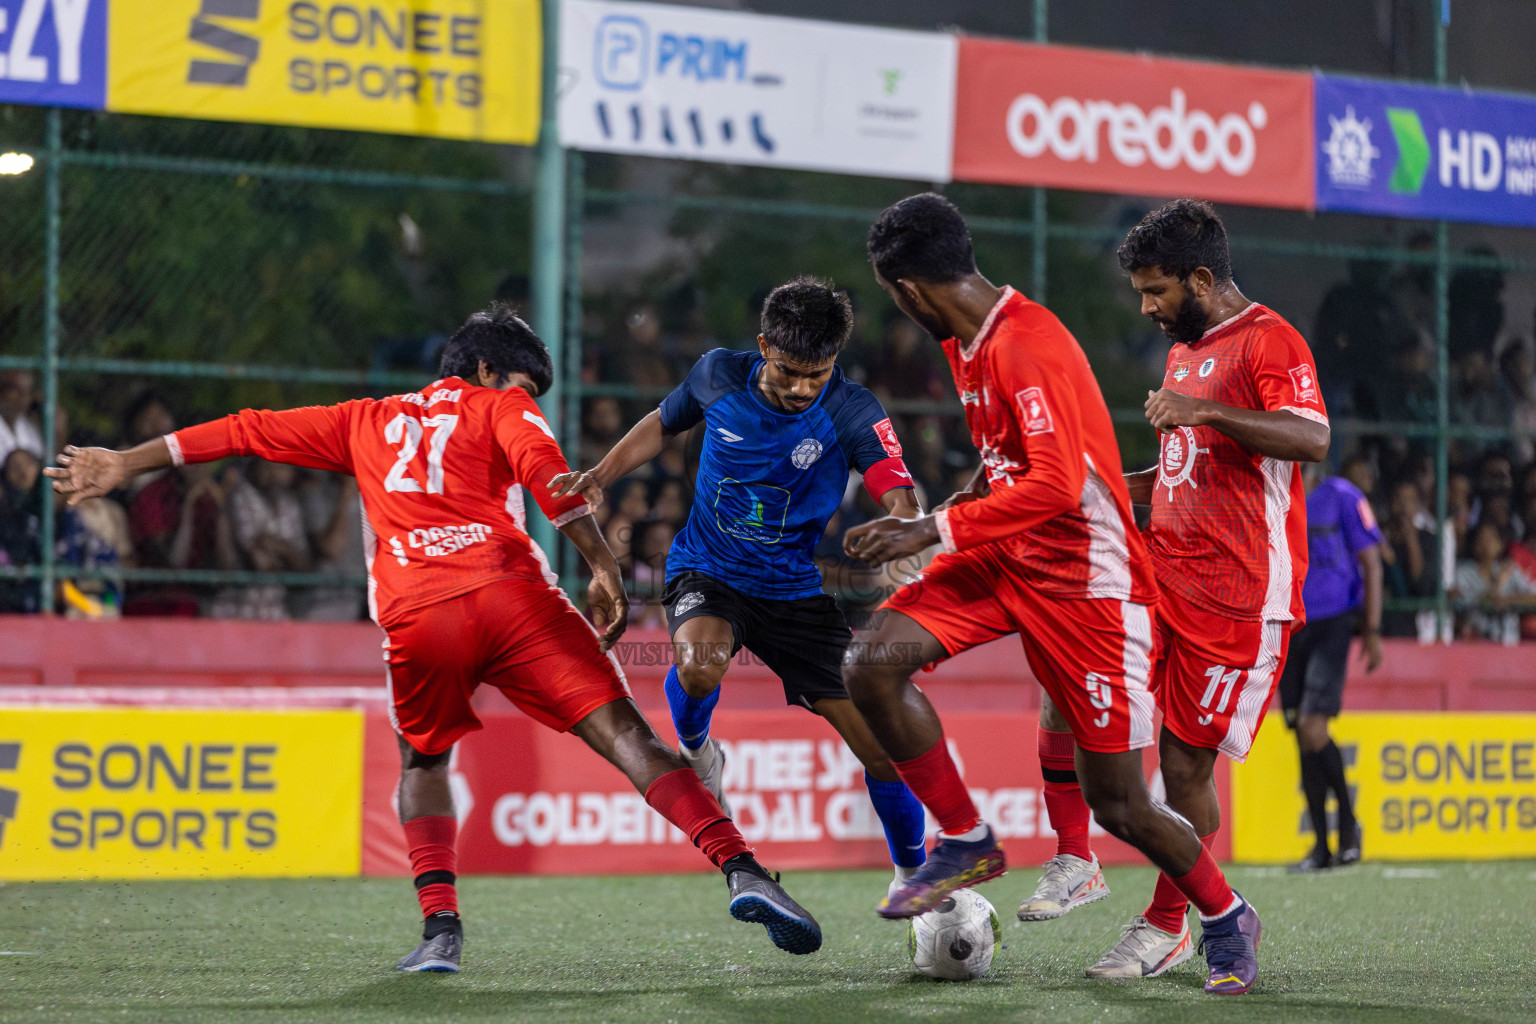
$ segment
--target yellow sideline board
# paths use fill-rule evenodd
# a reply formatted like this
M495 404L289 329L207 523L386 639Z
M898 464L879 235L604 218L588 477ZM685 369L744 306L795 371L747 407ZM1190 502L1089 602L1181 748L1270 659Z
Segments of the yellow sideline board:
M1492 859L1536 856L1536 716L1525 714L1367 713L1341 715L1331 731L1344 756L1363 836L1365 858L1373 860ZM1233 855L1238 862L1283 863L1299 860L1311 849L1313 838L1299 781L1299 759L1294 735L1275 719L1261 733L1246 764L1232 767Z
M539 126L542 44L540 0L296 0L113 0L109 29L107 110L130 113L306 126L526 144L536 141Z
M361 817L362 713L355 711L164 710L136 708L0 709L0 880L356 876L360 865Z

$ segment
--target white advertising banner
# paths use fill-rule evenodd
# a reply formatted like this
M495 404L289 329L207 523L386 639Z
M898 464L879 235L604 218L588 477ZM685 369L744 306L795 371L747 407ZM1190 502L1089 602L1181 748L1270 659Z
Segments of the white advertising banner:
M559 127L562 145L581 149L937 181L950 180L958 42L954 36L836 24L658 4L567 0L562 5Z

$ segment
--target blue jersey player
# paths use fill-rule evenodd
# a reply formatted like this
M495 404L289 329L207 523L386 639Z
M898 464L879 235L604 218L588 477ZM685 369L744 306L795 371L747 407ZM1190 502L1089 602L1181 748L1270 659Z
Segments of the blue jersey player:
M596 502L606 488L659 455L668 439L701 423L706 425L691 514L668 554L664 603L677 657L665 685L683 756L722 803L723 750L709 734L710 720L730 658L744 645L781 677L788 702L826 717L864 765L870 796L886 833L899 881L924 862L924 809L907 789L848 697L840 667L853 635L831 597L825 594L813 551L841 502L851 469L862 473L866 490L892 515L912 518L920 514L892 424L874 395L845 377L835 360L852 331L852 309L846 294L817 279L802 277L776 288L764 302L757 351L712 350L701 358L680 386L638 424L590 472L557 476L550 487L562 496L580 491Z

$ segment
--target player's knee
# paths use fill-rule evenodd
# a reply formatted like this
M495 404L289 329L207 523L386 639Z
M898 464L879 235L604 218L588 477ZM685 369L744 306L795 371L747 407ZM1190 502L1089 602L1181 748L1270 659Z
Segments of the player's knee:
M677 666L678 681L687 694L694 699L702 699L719 688L724 673L724 665L717 665L712 662L689 659Z
M889 667L859 660L848 660L843 665L843 680L850 697L862 713L869 707L881 705L895 689L899 681Z

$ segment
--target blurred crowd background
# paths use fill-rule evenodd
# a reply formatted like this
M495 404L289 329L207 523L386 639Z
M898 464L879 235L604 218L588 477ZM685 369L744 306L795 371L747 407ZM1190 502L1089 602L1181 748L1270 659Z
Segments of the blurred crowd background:
M1387 635L1437 639L1434 615L1408 605L1448 588L1458 612L1453 636L1509 643L1536 635L1536 356L1532 305L1511 308L1500 271L1464 266L1450 278L1450 422L1475 429L1451 441L1446 518L1436 522L1433 440L1410 435L1437 420L1432 270L1421 263L1351 262L1310 312L1289 311L1312 343L1337 436L1328 471L1344 474L1369 496L1386 537ZM187 467L139 478L130 491L56 511L56 552L65 577L63 606L75 613L343 620L364 617L362 537L356 487L352 479L250 459ZM580 381L591 393L580 401L580 442L566 446L573 464L588 469L711 348L753 346L755 326L747 319L732 336L711 332L703 288L692 279L652 295L608 295L583 311ZM891 412L923 505L928 508L965 484L977 462L941 352L918 328L883 301L871 309L874 288L852 287L859 319L841 363L847 375L871 388ZM698 437L684 436L646 468L616 485L598 514L606 536L634 583L640 624L662 625L659 604L668 547L689 514ZM42 451L37 382L28 370L0 371L0 565L31 566L39 561ZM69 401L61 405L56 436L78 445L129 446L223 412L143 383L117 396L122 413L104 426L98 410L77 427ZM1156 442L1123 400L1157 385L1166 344L1152 326L1124 316L1105 390L1122 399L1119 415L1129 468L1151 464ZM851 609L877 601L881 590L854 586L839 547L842 531L878 513L854 477L820 551L832 588ZM329 575L329 583L121 582L111 571L127 568ZM425 383L445 335L379 343L377 359L421 369ZM0 579L0 611L26 613L39 608L37 579ZM1101 274L1105 303L1130 308L1129 288ZM500 295L526 305L526 282L514 274L498 285ZM737 304L748 313L759 305L771 281Z

